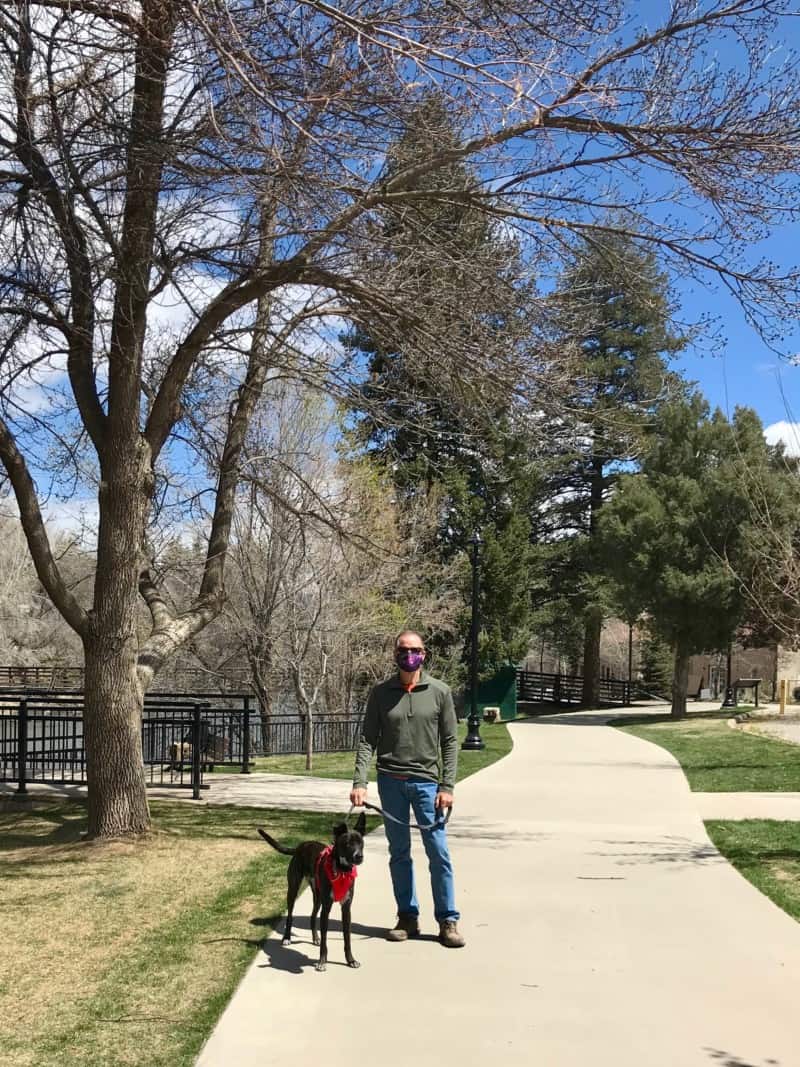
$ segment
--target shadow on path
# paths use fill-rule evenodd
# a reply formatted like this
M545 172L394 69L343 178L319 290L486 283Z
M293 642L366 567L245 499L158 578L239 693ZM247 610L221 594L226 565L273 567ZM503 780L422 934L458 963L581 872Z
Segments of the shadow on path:
M619 718L621 708L607 711L585 712L576 709L572 712L554 710L534 717L518 718L512 721L515 726L535 726L539 724L551 724L579 726L606 725L610 719Z
M597 850L592 854L613 860L618 865L625 866L645 863L690 866L728 863L713 845L701 843L687 839L673 839L665 838L658 841L649 840L607 841L611 849L607 851Z
M286 947L278 937L271 937L259 942L250 942L260 945L261 951L269 962L257 963L256 967L265 968L269 967L299 975L306 968L315 967L319 954L319 949L311 940L309 917L294 917L293 924L293 943ZM353 921L351 927L354 943L354 955L358 956L356 940L360 938L370 938L385 939L388 927L371 926ZM347 966L343 956L342 942L337 938L329 946L328 966ZM329 924L329 934L341 933L341 920L331 917ZM252 926L273 925L274 920L263 918L250 919ZM437 935L421 934L417 940L438 942ZM298 931L302 931L305 936L297 938ZM342 957L337 959L337 951ZM284 924L282 919L279 928Z
M710 1058L720 1065L720 1067L780 1067L781 1061L772 1058L768 1058L756 1063L749 1060L744 1060L726 1051L707 1047L704 1051L708 1053Z

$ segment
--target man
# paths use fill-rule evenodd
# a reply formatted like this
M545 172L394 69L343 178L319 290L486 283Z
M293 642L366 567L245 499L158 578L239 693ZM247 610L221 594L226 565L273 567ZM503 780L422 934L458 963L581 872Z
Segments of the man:
M437 824L434 829L421 831L429 863L435 917L439 924L439 943L448 948L464 947L465 942L458 930L459 913L455 904L454 880L443 814L453 803L458 749L456 717L450 688L423 670L426 653L421 635L413 631L403 631L395 640L394 657L398 670L391 678L374 686L369 696L356 757L351 803L358 807L366 801L369 763L377 749L377 781L381 808L399 822L384 818L384 827L390 851L390 872L398 913L396 926L387 933L387 940L400 942L419 935L419 911L411 852L410 810L419 825Z

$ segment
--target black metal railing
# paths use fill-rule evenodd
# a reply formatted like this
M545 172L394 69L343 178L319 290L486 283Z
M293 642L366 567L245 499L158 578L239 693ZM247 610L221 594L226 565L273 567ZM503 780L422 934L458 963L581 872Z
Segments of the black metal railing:
M530 671L517 670L517 700L523 702L572 706L581 704L583 688L583 676ZM631 684L626 680L603 678L599 684L600 703L626 706L631 703Z
M17 782L17 793L25 793L29 782L82 784L86 781L86 761L83 705L81 700L46 701L40 694L30 694L12 702L5 698L0 699L0 781ZM198 797L209 762L204 750L203 709L199 704L194 707L170 711L145 709L142 720L142 745L146 782L155 785L172 785L191 789Z
M306 752L307 721L283 717L266 719L251 710L249 694L225 695L226 707L209 701L185 700L186 694L147 694L142 716L142 754L147 784L191 788L196 798L204 784L204 775L217 765L241 767L242 773L249 773L255 756L300 754ZM0 689L0 781L16 781L19 793L26 793L27 782L81 783L86 781L86 765L82 693L74 692L33 691L25 693ZM320 717L312 723L314 752L354 751L361 726L361 718Z
M308 731L307 719L277 717L264 721L253 722L253 751L260 756L303 754L306 750ZM361 726L361 717L338 718L325 716L312 721L312 747L314 752L343 752L355 750Z

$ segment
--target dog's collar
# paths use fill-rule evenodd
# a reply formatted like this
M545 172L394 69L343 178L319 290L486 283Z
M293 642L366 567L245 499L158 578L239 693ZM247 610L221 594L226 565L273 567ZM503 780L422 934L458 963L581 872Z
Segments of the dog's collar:
M346 870L338 868L335 859L334 847L330 844L319 855L316 866L316 878L317 888L320 889L320 869L324 870L330 884L335 902L341 902L353 885L358 873L357 867L352 867Z

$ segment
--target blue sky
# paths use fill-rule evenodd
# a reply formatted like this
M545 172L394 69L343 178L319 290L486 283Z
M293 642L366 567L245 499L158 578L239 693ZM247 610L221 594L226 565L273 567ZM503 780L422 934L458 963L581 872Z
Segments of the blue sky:
M723 345L699 342L680 356L675 365L687 378L696 381L711 405L731 416L737 405L755 408L766 428L783 422L791 424L767 436L772 440L779 433L790 449L800 455L800 366L775 353L746 321L740 306L728 292L708 278L705 286L695 281L691 285L673 281L675 294L680 302L679 319L695 322L708 315L714 316L717 332L726 340ZM800 225L781 227L751 249L751 263L765 257L787 272L797 270L800 263ZM770 35L774 49L770 62L779 63L800 46L800 19L783 17ZM722 58L735 64L743 54L735 37L729 33L715 37L714 49ZM786 322L784 346L785 352L800 354L800 322L796 320ZM659 21L663 15L663 5L653 0L643 0L639 18Z
M737 405L755 408L766 428L780 423L797 424L797 428L788 427L773 431L770 437L780 435L791 449L800 452L800 366L774 352L745 319L743 312L735 299L708 279L708 288L694 282L690 287L677 284L675 290L680 306L679 317L695 322L705 315L713 315L714 327L725 340L721 347L700 339L680 356L675 365L687 379L696 381L712 407L719 407L730 416ZM776 232L763 245L763 252L786 269L796 268L800 259L800 227L787 227ZM791 322L787 324L787 351L800 353L800 323Z

